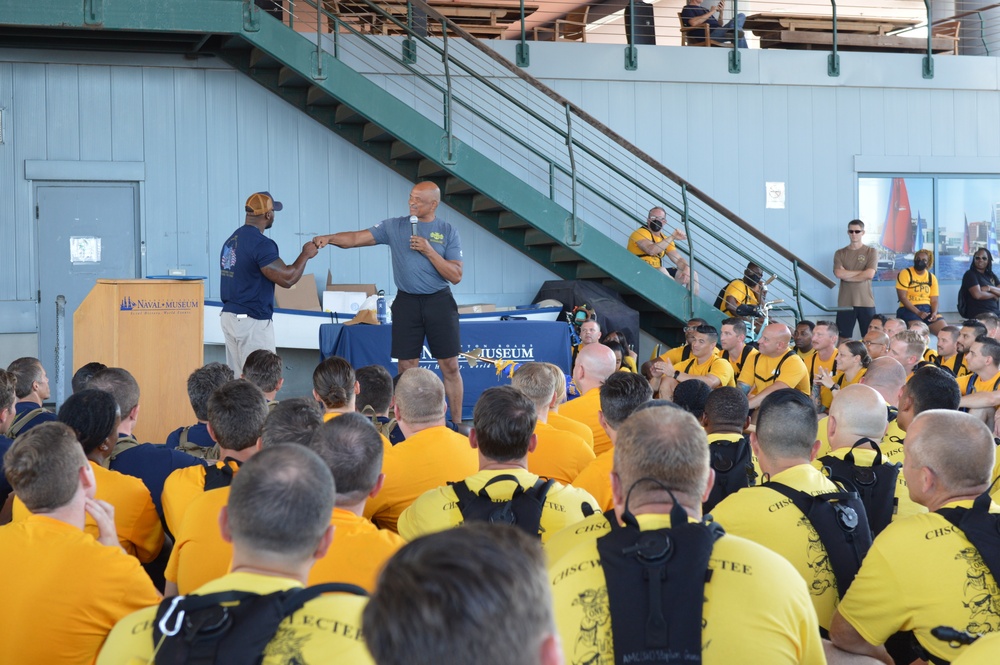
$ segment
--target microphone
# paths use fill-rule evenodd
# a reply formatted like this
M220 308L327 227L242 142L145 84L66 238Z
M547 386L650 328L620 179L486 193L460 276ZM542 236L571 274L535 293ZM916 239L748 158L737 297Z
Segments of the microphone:
M411 226L411 235L414 236L418 235L417 232L417 228L418 220L417 216L411 215L409 219Z

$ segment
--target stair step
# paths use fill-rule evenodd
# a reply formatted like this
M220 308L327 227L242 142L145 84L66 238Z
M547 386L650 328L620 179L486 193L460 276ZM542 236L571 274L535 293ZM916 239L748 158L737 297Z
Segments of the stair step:
M363 137L363 141L382 142L387 142L393 140L394 137L382 127L374 123L368 123L364 126Z
M477 195L473 197L472 209L474 212L497 211L504 210L503 206L490 198L483 195Z
M346 105L342 104L337 107L335 117L335 122L338 124L359 124L366 123L367 119L352 108Z
M469 194L477 192L474 188L458 178L454 177L450 177L446 179L445 189L445 193L450 195L453 194Z
M446 176L448 175L447 171L440 165L428 159L422 159L418 165L418 178L430 178Z
M250 55L249 66L252 68L256 68L275 69L281 66L279 62L267 53L259 49L253 48Z
M410 160L423 158L421 154L407 144L400 141L393 141L390 152L390 159L399 160Z
M556 244L547 234L537 229L531 228L525 231L523 243L526 246L552 246Z
M580 263L577 267L577 279L605 279L609 277L608 273L593 265L588 263Z
M520 217L512 213L506 211L499 214L498 225L499 229L522 229L531 228L530 224L529 224Z
M329 107L336 106L338 102L324 90L317 86L310 86L310 87L307 93L306 104L312 106L318 106Z
M551 261L556 263L565 262L576 262L581 261L580 256L569 248L564 246L556 246L552 248L550 259Z
M281 67L279 71L278 80L279 87L298 88L305 88L311 86L310 82L301 76L294 70L288 67Z

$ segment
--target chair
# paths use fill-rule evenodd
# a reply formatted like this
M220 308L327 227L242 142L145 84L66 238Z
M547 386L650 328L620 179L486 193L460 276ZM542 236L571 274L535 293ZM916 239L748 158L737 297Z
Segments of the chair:
M727 48L731 47L731 44L712 40L710 36L711 27L706 23L696 26L687 26L681 12L678 17L680 27L682 46L722 47ZM693 34L696 38L703 34L703 41L689 41Z
M565 18L556 20L554 26L554 41L573 41L586 42L586 28L588 24L589 5L586 5L581 8L567 13Z
M958 20L952 20L937 24L932 26L932 38L942 38L951 39L953 43L952 55L959 55L959 49L961 22Z

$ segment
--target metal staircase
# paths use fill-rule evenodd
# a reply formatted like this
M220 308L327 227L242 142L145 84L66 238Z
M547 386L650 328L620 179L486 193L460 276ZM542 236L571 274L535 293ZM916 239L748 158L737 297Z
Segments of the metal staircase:
M739 275L750 258L778 276L771 296L785 298L801 315L801 299L809 300L801 271L826 288L833 283L582 111L428 9L431 20L441 21L443 37L426 38L372 4L370 13L403 37L376 35L354 20L344 21L303 0L296 4L312 6L316 28L310 33L297 32L243 0L84 0L48 0L42 3L0 0L0 43L7 46L165 52L215 55L408 179L437 181L447 204L564 279L598 280L616 290L640 315L641 328L660 339L671 339L685 319L698 315L716 324L724 317L711 304L720 285ZM655 203L678 217L691 240L683 250L701 277L701 298L649 267L625 250L625 239Z

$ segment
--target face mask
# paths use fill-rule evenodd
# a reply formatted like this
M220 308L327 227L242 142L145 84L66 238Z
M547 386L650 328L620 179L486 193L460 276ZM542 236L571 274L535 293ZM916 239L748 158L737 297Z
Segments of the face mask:
M752 287L757 285L761 280L760 276L754 274L745 274L744 278L744 282L748 285Z
M913 265L916 270L921 271L925 270L928 266L928 262L925 260L915 260Z
M662 230L663 226L662 222L658 220L652 220L648 222L649 229L654 233L658 233Z

